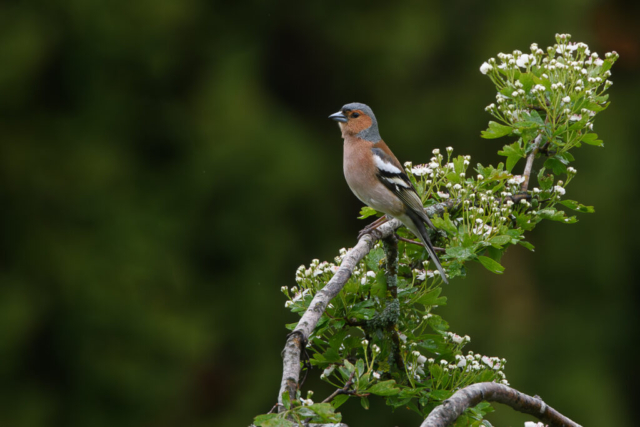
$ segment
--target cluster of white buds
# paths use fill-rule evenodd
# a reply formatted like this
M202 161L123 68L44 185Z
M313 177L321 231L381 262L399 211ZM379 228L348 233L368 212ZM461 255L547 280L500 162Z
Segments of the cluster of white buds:
M450 332L446 332L446 337L452 342L456 344L464 344L470 342L471 338L467 335L463 336Z

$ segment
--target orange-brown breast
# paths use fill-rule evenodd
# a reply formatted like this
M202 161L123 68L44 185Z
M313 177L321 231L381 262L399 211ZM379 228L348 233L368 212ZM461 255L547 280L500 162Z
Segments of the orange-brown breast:
M353 193L365 204L379 211L393 216L401 214L404 210L404 205L397 197L380 182L377 176L377 168L374 163L371 149L374 145L373 143L354 136L347 135L344 140L344 166L343 164L345 178ZM388 150L388 146L384 145L383 150ZM374 146L379 147L381 143L378 143ZM396 162L398 161L393 157Z

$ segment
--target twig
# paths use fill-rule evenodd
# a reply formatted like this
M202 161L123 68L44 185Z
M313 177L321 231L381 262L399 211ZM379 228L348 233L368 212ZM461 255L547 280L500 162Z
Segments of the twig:
M525 167L523 175L525 180L522 185L522 191L527 191L531 172L533 164L533 162L538 151L539 146L542 139L542 133L535 138L533 144L533 148L528 157L527 156L527 161Z
M354 394L355 392L349 390L351 386L352 384L353 386L353 379L356 371L354 370L350 375L350 376L344 387L340 389L337 389L330 395L324 400L323 399L322 403L330 403L332 399L341 394Z
M338 270L324 288L317 292L306 311L298 323L295 330L288 337L283 352L283 373L278 396L278 403L282 404L283 393L288 392L290 400L295 400L300 374L300 354L303 347L325 310L328 304L342 289L359 263L373 248L377 240L391 235L402 225L398 220L393 219L367 234L360 237L356 246L347 252ZM440 215L455 205L453 199L429 207L424 210L428 216ZM283 407L279 407L279 411L283 411Z
M420 427L445 427L451 425L467 409L473 407L482 401L495 402L507 405L520 412L531 415L548 424L552 427L580 427L580 425L574 422L546 404L540 397L532 397L505 385L492 382L474 384L457 391L453 396L434 409L424 421Z
M397 236L398 240L417 245L425 247L423 246L425 245L421 242L413 240L399 236ZM434 247L434 250L437 252L445 252L445 249L443 248L438 247Z
M274 412L276 408L277 408L282 405L280 403L276 403L272 408L267 414L270 414Z

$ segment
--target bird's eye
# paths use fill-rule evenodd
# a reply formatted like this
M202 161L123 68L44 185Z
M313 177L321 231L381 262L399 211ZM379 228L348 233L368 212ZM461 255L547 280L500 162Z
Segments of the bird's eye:
M352 118L356 118L360 116L360 114L358 113L353 113L352 116Z

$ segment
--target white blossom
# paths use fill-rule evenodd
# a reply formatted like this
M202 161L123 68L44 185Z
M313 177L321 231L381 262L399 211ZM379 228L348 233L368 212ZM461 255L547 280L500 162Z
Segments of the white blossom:
M530 65L535 65L537 62L535 56L526 54L522 54L516 61L516 63L519 67L524 68L525 68Z
M493 69L492 65L491 65L487 62L485 62L481 65L480 70L481 73L486 75L487 73Z
M555 191L556 192L561 195L565 195L566 191L565 188L559 185L557 185L553 187Z
M569 103L571 100L572 99L568 96L567 96L563 98L562 97L562 101L565 103Z

